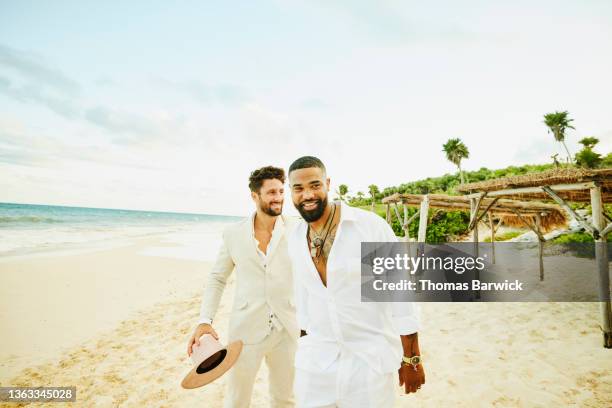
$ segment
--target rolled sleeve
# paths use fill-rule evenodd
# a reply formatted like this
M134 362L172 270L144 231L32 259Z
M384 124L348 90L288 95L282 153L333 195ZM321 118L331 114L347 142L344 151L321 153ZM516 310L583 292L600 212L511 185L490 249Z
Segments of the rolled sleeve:
M392 319L395 330L401 335L408 335L419 331L420 327L420 308L418 304L414 302L392 302Z

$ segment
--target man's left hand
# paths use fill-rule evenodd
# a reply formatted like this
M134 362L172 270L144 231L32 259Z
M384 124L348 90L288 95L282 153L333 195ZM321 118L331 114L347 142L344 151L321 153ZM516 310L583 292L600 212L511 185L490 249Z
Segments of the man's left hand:
M399 385L405 387L405 392L406 394L418 391L425 382L425 377L424 370L422 364L416 365L416 371L413 366L408 364L409 365L403 365L399 368L398 372L399 376Z

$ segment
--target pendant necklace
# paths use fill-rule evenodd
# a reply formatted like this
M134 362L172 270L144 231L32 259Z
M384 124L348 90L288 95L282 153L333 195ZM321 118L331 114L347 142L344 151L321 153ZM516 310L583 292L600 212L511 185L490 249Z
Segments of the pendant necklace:
M318 263L321 254L323 250L323 247L330 230L330 226L333 222L334 217L336 208L334 203L332 203L333 208L325 222L324 226L319 234L312 228L314 234L314 238L311 238L310 249L310 253L312 258L314 258L316 263ZM308 235L310 239L310 232L311 228L309 223L308 226ZM325 232L325 235L322 239L323 232Z

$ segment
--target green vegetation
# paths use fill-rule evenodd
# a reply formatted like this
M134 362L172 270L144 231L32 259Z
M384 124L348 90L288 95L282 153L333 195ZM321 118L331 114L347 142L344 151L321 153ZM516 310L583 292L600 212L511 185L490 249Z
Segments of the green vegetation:
M587 243L594 242L593 238L590 234L583 232L576 232L578 233L573 233L562 235L552 240L552 242L556 244L579 243ZM607 242L612 242L612 235L608 234L607 238Z
M582 167L591 168L596 168L600 166L602 161L601 155L598 153L593 151L593 147L598 143L599 143L599 139L592 137L585 137L578 142L584 145L582 150L576 154L575 159L577 165Z
M458 195L454 188L460 184L460 176L457 174L448 174L438 177L429 177L425 179L404 183L398 186L390 187L386 187L381 191L374 185L369 186L375 188L374 193L375 201L379 203L381 199L394 193L424 194L435 193ZM467 178L472 182L476 182L491 179L519 175L548 170L555 166L552 164L511 166L502 169L492 170L484 167L475 171L463 171ZM370 197L347 197L348 202L354 206L360 206L371 205L372 201L372 188L370 191Z
M522 231L509 231L504 233L498 234L495 235L495 240L496 242L501 241L506 241L521 235L526 232ZM489 242L491 241L490 236L486 236L483 241L485 242Z
M562 144L567 154L567 163L560 163L557 159L558 154L552 155L553 163L547 164L514 166L493 170L483 167L475 171L464 171L461 166L462 160L470 157L468 147L458 138L449 139L442 147L447 160L457 165L458 174L445 174L439 177L432 177L385 188L381 191L377 185L372 184L368 186L369 198L361 191L352 197L348 195L348 186L340 185L337 193L340 199L347 201L350 205L373 211L385 219L386 213L385 205L379 204L381 199L396 193L405 194L438 194L458 195L456 187L465 181L474 182L540 172L560 167L577 166L588 168L612 168L612 152L603 157L592 149L600 141L594 137L585 137L579 141L585 147L574 156L575 164L565 142L566 130L574 128L568 111L557 111L544 115L544 123L556 141ZM452 241L459 235L466 233L469 220L469 211L447 212L430 208L428 215L427 242L434 243ZM518 236L521 232L509 232L495 237L497 241L503 241ZM394 213L392 226L396 234L400 236L405 235ZM586 209L590 212L590 203L578 203L570 202L569 205L574 209ZM417 235L419 219L410 224L410 237ZM418 209L409 206L408 215L413 215ZM609 214L612 205L604 205L604 211ZM486 237L484 242L490 242L490 238ZM568 238L562 239L587 239L585 238Z
M466 233L469 222L469 212L465 211L454 211L448 212L434 209L430 209L429 214L429 223L426 235L426 242L431 243L440 243L453 241L457 237ZM402 237L404 236L404 232L394 213L392 219L392 227L396 235ZM419 222L418 218L409 225L409 235L414 239L417 235ZM386 206L382 204L375 204L374 211L384 219L386 216ZM412 216L418 209L414 207L408 207L408 217ZM358 207L366 210L370 210L371 206L363 205ZM403 210L399 213L403 218Z
M345 201L345 197L348 193L348 186L344 184L341 184L336 191L336 193L338 197L341 201Z

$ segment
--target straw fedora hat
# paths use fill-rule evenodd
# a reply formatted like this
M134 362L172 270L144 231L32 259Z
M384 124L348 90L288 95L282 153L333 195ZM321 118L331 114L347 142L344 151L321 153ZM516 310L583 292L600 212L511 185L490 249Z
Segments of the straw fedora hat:
M186 375L182 381L181 386L186 389L191 389L203 386L213 381L222 375L233 366L241 352L243 344L241 340L234 341L225 347L210 334L204 334L200 339L200 346L193 345L191 358L194 368Z

